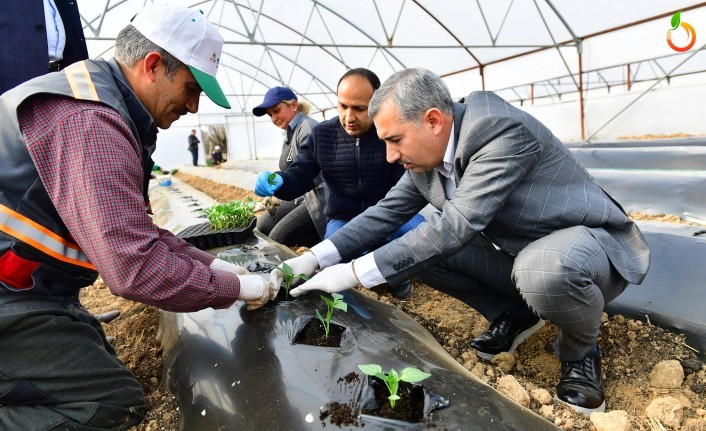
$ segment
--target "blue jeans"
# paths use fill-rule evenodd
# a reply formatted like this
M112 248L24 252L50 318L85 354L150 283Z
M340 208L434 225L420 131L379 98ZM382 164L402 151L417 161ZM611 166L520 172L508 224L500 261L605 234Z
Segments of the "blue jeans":
M384 241L381 245L388 243L402 236L413 229L425 220L420 214L416 214L415 216L384 240ZM351 220L329 219L327 223L324 239L328 239L332 235L338 230L347 224Z

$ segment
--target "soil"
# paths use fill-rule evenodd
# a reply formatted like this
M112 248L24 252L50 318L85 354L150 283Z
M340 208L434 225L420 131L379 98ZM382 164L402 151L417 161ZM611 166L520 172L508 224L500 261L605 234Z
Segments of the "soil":
M652 325L649 320L643 321L604 315L599 342L603 356L604 383L607 400L607 410L625 410L633 430L648 431L661 429L648 419L644 409L657 397L670 395L678 399L685 406L680 429L684 431L706 430L706 367L685 342L684 336ZM490 385L496 388L499 378L512 374L527 391L542 388L553 394L559 379L560 364L553 353L552 344L557 334L557 328L549 323L520 346L512 357L495 363L481 361L469 346L469 340L487 330L488 322L467 305L415 281L415 292L407 300L398 300L389 295L384 287L370 290L359 288L367 295L397 306L429 330L448 353L466 368ZM94 285L82 290L81 302L95 314L117 309L122 313L116 320L104 325L107 335L114 337L114 344L120 358L133 372L144 388L149 409L145 420L131 431L177 431L179 414L175 400L162 384L162 350L156 339L159 311L155 308L113 296L100 278ZM565 430L597 430L589 419L555 401L543 406L533 398L528 407ZM650 373L658 362L675 359L682 361L686 376L679 389L657 389L650 387ZM221 201L256 197L250 192L177 172L176 177ZM668 219L673 222L683 222L676 216L636 214L635 219Z
M327 334L323 324L317 319L311 318L294 339L294 344L304 344L312 346L325 347L340 347L342 338L345 328L334 323L329 323L329 330Z

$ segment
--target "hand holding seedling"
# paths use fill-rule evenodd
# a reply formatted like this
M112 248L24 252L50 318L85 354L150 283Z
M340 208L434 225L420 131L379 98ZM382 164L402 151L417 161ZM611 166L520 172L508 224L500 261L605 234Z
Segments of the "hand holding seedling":
M339 309L347 313L347 303L343 300L343 296L336 293L331 293L332 299L330 299L323 295L319 296L323 299L327 306L327 312L326 317L322 316L318 309L316 311L317 318L321 321L325 331L325 337L328 338L330 326L331 319L333 315L334 309Z
M276 296L279 289L287 279L287 272L295 276L290 280L290 284L287 288L291 287L291 284L303 279L302 275L308 278L313 275L318 266L318 261L316 257L313 253L308 251L308 252L294 258L287 260L272 270L270 277L270 281L274 287ZM284 268L285 263L290 268L288 269Z
M308 275L302 274L295 274L290 266L286 263L282 263L279 268L284 274L284 278L285 298L288 298L289 291L292 284L294 280L301 280L305 281L309 279Z
M386 385L390 394L389 398L391 406L394 409L396 401L400 399L400 398L397 394L399 383L401 381L409 383L415 383L424 380L432 375L415 368L406 368L398 375L394 369L391 369L389 373L384 373L380 365L374 364L369 364L365 365L358 365L358 367L364 374L376 377L383 381Z
M268 171L264 171L258 176L254 190L255 194L261 197L265 197L273 195L283 184L283 179L279 174Z
M311 290L316 290L329 293L336 292L340 292L357 286L359 281L353 271L353 262L348 263L339 264L326 268L313 277L308 281L289 292L294 298Z
M238 299L246 301L248 311L254 310L263 306L270 300L274 299L274 289L271 283L264 277L260 275L242 275L238 277L240 284L240 294Z

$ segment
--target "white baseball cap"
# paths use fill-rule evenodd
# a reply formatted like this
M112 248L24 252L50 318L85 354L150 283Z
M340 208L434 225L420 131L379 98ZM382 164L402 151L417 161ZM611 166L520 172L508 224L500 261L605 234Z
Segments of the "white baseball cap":
M211 24L202 12L183 7L152 4L143 8L133 19L132 24L141 34L154 43L188 66L203 91L213 102L222 107L230 109L230 105L216 78L216 74L220 58L224 40L215 26Z

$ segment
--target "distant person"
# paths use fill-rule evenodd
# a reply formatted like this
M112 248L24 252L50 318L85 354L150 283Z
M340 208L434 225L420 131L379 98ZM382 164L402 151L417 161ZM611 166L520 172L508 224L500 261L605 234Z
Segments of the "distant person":
M222 151L220 146L216 145L218 146L215 146L214 150L211 154L211 161L213 165L218 165L224 162L223 155Z
M89 58L78 7L77 0L3 0L0 17L0 57L5 60L0 70L0 94L30 79L51 72L60 70L77 61Z
M188 137L188 145L187 150L191 152L192 156L192 160L193 166L198 166L198 155L199 149L198 145L200 142L196 135L196 130L192 129L191 133Z
M324 185L320 177L315 180L314 189L293 200L281 200L271 196L266 199L274 215L264 214L258 218L257 229L274 240L288 246L308 246L319 242L325 234L326 222L323 210L325 203L325 194ZM319 123L308 116L309 108L308 103L300 103L293 91L288 87L278 86L269 89L265 94L263 102L251 110L258 117L268 115L272 123L283 131L284 138L279 161L279 170L284 171L291 165L298 154L301 146L308 140L311 129Z
M279 198L291 200L312 189L318 176L322 174L327 190L327 225L324 238L328 238L354 218L383 198L405 172L402 165L387 163L385 144L378 136L376 128L368 115L368 104L374 92L380 85L379 78L372 71L362 68L348 70L340 79L337 86L337 103L338 117L327 120L314 127L306 144L302 146L293 163L284 171L275 172L274 181L270 182L270 172L263 172L257 179L255 193L260 196L274 195ZM387 237L378 238L380 243L394 239L413 229L425 219L418 214L412 214ZM406 298L413 292L411 280L405 279L390 283L390 293L397 298Z
M638 226L628 217L618 203L607 195L574 156L542 123L490 92L472 92L462 104L453 102L448 89L440 77L425 69L408 69L393 74L374 94L368 109L380 136L386 143L388 161L404 165L408 172L377 205L371 207L329 238L300 256L286 261L295 274L312 275L318 267L323 270L290 293L294 297L311 290L337 292L358 286L371 287L385 280L400 280L414 275L433 288L457 298L482 314L490 323L489 330L469 342L480 358L488 360L503 352L511 353L548 319L560 329L554 347L562 368L555 396L583 415L606 409L598 338L604 306L622 293L630 283L640 284L649 270L650 250ZM430 219L402 237L348 263L353 256L372 247L430 202L438 211ZM274 269L271 280L275 285L282 277L281 269Z
M146 191L145 182L151 174L150 153L156 148L158 128L167 129L184 113L197 113L202 91L218 106L231 107L215 76L224 40L214 25L196 9L152 4L144 8L117 34L114 59L84 60L16 86L0 96L0 212L0 430L125 430L142 421L147 407L142 388L108 341L99 321L79 305L80 288L93 284L99 273L112 294L174 312L190 312L209 308L224 309L243 299L250 309L261 306L275 293L269 282L239 266L216 258L155 225L145 210Z

